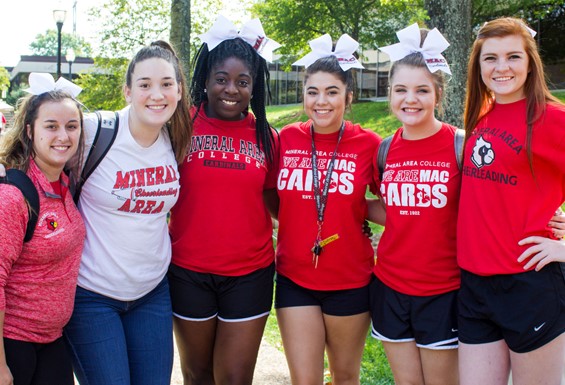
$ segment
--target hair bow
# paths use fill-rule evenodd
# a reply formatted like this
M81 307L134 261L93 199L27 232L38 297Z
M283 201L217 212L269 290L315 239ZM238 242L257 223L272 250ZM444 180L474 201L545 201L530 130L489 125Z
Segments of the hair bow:
M326 34L308 42L312 50L312 51L297 61L292 64L295 65L308 67L316 61L321 58L332 56L336 57L342 70L346 71L352 68L364 68L362 64L357 60L353 54L357 49L360 44L348 35L344 34L340 37L336 44L335 49L332 50L332 40L330 34Z
M525 27L532 37L534 39L537 34L537 32L531 28L526 24L523 21L522 24ZM485 22L481 28L488 24L490 22ZM480 29L478 34L480 35Z
M435 28L428 32L427 36L421 48L420 46L421 40L420 29L417 23L415 23L401 30L396 33L399 40L399 43L380 48L380 50L388 54L392 61L397 61L402 59L412 53L419 52L422 54L428 69L433 73L439 70L451 75L447 60L440 54L450 45L440 32Z
M207 44L210 51L219 45L222 41L234 39L239 37L253 47L261 57L270 62L273 60L273 51L282 46L275 41L266 37L261 23L259 19L254 19L249 21L244 24L239 32L234 24L224 16L219 15L214 24L207 32L198 36L203 42Z
M30 87L24 91L35 95L39 95L48 92L59 90L69 93L72 97L76 97L82 90L82 88L68 80L62 77L60 77L55 83L53 76L48 73L41 73L31 72L28 79Z

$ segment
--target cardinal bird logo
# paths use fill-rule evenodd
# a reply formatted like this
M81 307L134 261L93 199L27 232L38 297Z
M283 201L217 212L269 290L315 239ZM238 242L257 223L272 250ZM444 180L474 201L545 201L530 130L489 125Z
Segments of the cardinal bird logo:
M45 222L49 230L53 231L57 229L58 225L57 221L53 218L51 217L49 217L45 219Z

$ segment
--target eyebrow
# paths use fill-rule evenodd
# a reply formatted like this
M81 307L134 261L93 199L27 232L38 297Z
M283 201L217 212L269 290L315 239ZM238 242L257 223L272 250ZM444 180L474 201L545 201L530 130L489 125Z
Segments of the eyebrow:
M136 82L139 81L148 81L153 80L149 77L140 77L135 80ZM173 77L169 76L159 79L162 80L169 80L174 79Z
M332 85L333 86L329 86L324 89L326 90L335 89L339 90L340 88L338 86ZM308 85L307 90L312 89L318 90L318 87L314 86L309 86Z
M525 54L525 51L523 50L519 50L521 51L513 51L504 53L505 55L518 54ZM498 53L494 53L484 52L486 53L482 53L481 56L492 55L498 55Z
M213 75L217 75L221 74L224 75L228 75L230 74L226 71L217 71L213 73L215 74ZM245 77L252 78L252 76L250 74L246 73L241 73L237 76L241 77L243 76Z
M431 88L433 87L427 84L421 84L414 87L419 88L423 88L421 87L427 88ZM402 84L395 84L394 83L393 88L398 87L403 87L407 88L409 86Z

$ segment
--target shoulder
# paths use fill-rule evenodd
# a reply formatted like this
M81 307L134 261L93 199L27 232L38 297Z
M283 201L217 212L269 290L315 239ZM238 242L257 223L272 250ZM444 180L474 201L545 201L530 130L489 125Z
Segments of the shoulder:
M24 215L27 217L26 203L22 192L17 187L10 184L0 183L0 210L3 218L13 218L20 215Z
M281 129L280 134L281 138L282 138L298 133L303 133L308 132L310 125L309 121L307 122L296 122L285 126Z
M367 128L363 128L361 125L353 123L349 121L346 121L346 126L345 128L351 132L353 136L362 138L362 139L367 141L372 144L378 144L382 141L382 137L372 130Z

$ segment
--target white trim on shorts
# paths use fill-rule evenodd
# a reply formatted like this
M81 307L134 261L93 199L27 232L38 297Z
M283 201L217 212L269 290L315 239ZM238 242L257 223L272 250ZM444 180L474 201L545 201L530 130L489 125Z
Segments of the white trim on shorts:
M270 314L270 311L269 311L261 314L249 317L237 319L226 319L218 316L218 319L224 322L231 323L243 322L257 319L265 316Z
M395 343L404 342L408 342L415 341L415 338L399 339L391 339L386 337L381 334L372 326L371 329L371 336L376 339L379 340L386 342L397 342Z
M180 319L188 321L198 322L202 322L207 321L214 318L218 316L218 313L215 314L209 317L203 318L194 318L182 316L174 312L173 311L173 316Z
M431 350L446 350L457 349L458 347L458 339L457 337L446 340L437 342L428 345L418 344L415 345L419 348L423 348ZM450 344L454 342L457 342L454 344ZM443 346L447 344L451 345Z

